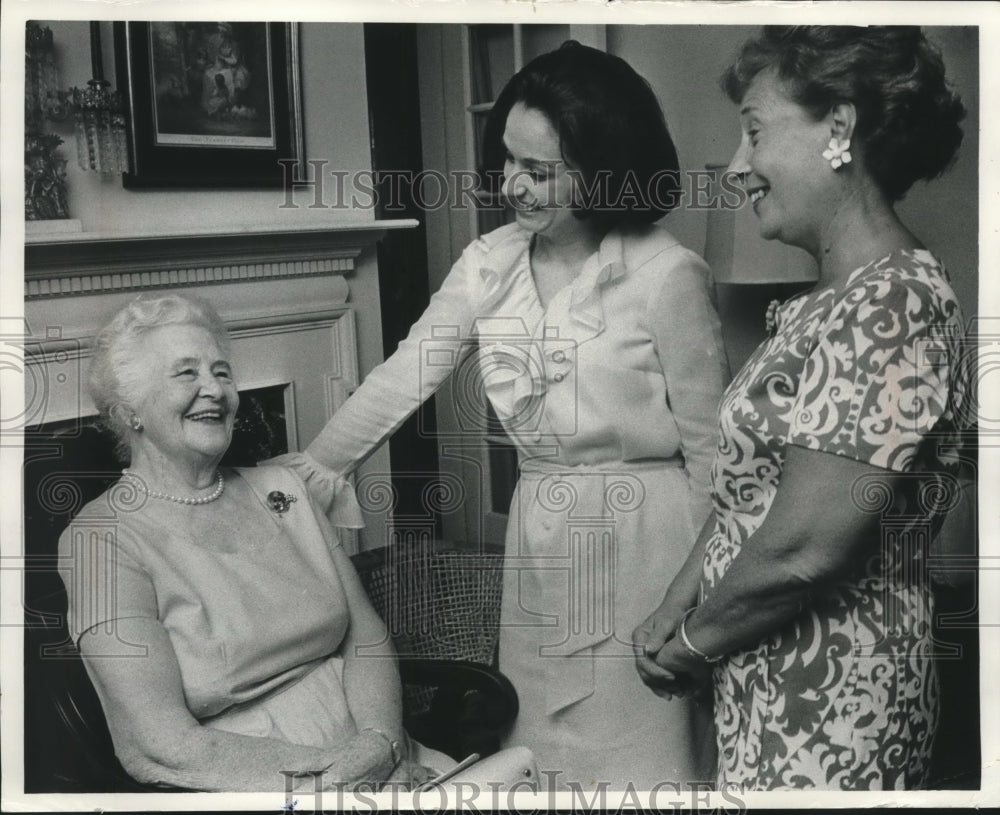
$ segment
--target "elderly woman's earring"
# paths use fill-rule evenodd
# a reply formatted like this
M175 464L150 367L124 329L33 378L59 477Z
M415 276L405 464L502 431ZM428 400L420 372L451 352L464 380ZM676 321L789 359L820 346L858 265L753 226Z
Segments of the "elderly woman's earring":
M137 432L141 432L144 428L141 418L137 414L133 414L130 419L130 425L133 430Z
M853 160L849 150L851 143L849 139L845 139L841 142L837 137L832 137L829 143L828 149L822 153L823 158L829 161L833 170L837 170L843 165L848 164Z

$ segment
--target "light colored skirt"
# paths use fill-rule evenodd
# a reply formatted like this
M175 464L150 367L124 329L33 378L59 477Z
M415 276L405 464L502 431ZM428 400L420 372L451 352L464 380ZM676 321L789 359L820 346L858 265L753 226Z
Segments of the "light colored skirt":
M357 728L348 707L342 681L344 662L340 656L331 656L299 680L260 700L233 708L202 722L204 726L244 735L273 738L300 745L314 747L329 747L345 742L356 734ZM456 762L446 755L410 740L410 759L440 772L451 768Z
M605 782L613 789L649 790L662 783L710 782L714 776L714 740L710 705L689 700L657 698L641 681L635 669L631 633L655 609L694 545L695 525L690 516L687 479L677 462L617 463L580 467L529 464L523 470L512 504L507 534L503 604L500 637L500 669L512 680L520 700L520 713L506 744L528 746L535 754L542 780L562 790L576 783L586 790Z

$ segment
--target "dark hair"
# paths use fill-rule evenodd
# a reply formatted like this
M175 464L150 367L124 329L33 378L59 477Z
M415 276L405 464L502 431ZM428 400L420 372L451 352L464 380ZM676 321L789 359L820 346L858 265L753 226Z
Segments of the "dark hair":
M497 189L505 157L503 134L510 109L519 102L546 115L559 136L562 158L579 172L588 190L595 191L574 214L607 229L619 224L645 224L657 220L679 204L679 162L660 105L648 82L620 58L570 40L557 49L534 59L513 77L499 95L489 115L484 134L481 182L488 188Z
M964 137L959 124L966 112L958 95L947 84L941 55L917 26L765 26L761 36L744 44L735 62L725 71L720 83L731 100L739 104L754 78L763 70L774 69L793 100L819 120L837 103L852 102L858 112L854 140L863 147L866 169L890 200L900 200L917 179L930 180L948 169Z

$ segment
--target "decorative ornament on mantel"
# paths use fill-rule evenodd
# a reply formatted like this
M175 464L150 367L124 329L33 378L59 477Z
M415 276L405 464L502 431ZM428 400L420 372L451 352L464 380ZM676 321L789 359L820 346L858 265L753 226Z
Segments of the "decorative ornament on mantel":
M58 120L66 116L66 94L58 89L58 74L55 63L52 31L29 20L26 25L25 139L25 220L30 221L65 219L69 217L66 184L66 161L54 152L63 141L58 135L44 132L46 120Z
M63 143L62 139L54 134L33 134L27 133L25 141L25 220L32 221L67 219L69 215L67 203L66 176L66 159L60 158L55 152L59 145Z

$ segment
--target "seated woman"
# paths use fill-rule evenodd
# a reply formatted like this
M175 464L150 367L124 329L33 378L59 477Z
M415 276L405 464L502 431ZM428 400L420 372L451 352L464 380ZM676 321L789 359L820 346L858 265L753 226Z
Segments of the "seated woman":
M283 771L322 771L324 783L422 782L429 773L405 757L399 676L390 641L337 537L297 476L287 468L220 469L219 463L230 444L238 401L224 325L210 306L200 300L169 294L135 299L118 313L96 337L91 375L92 397L130 463L121 480L84 508L59 540L69 604L68 624L104 708L117 755L128 772L142 782L200 790L283 790ZM438 754L435 765L452 762Z

